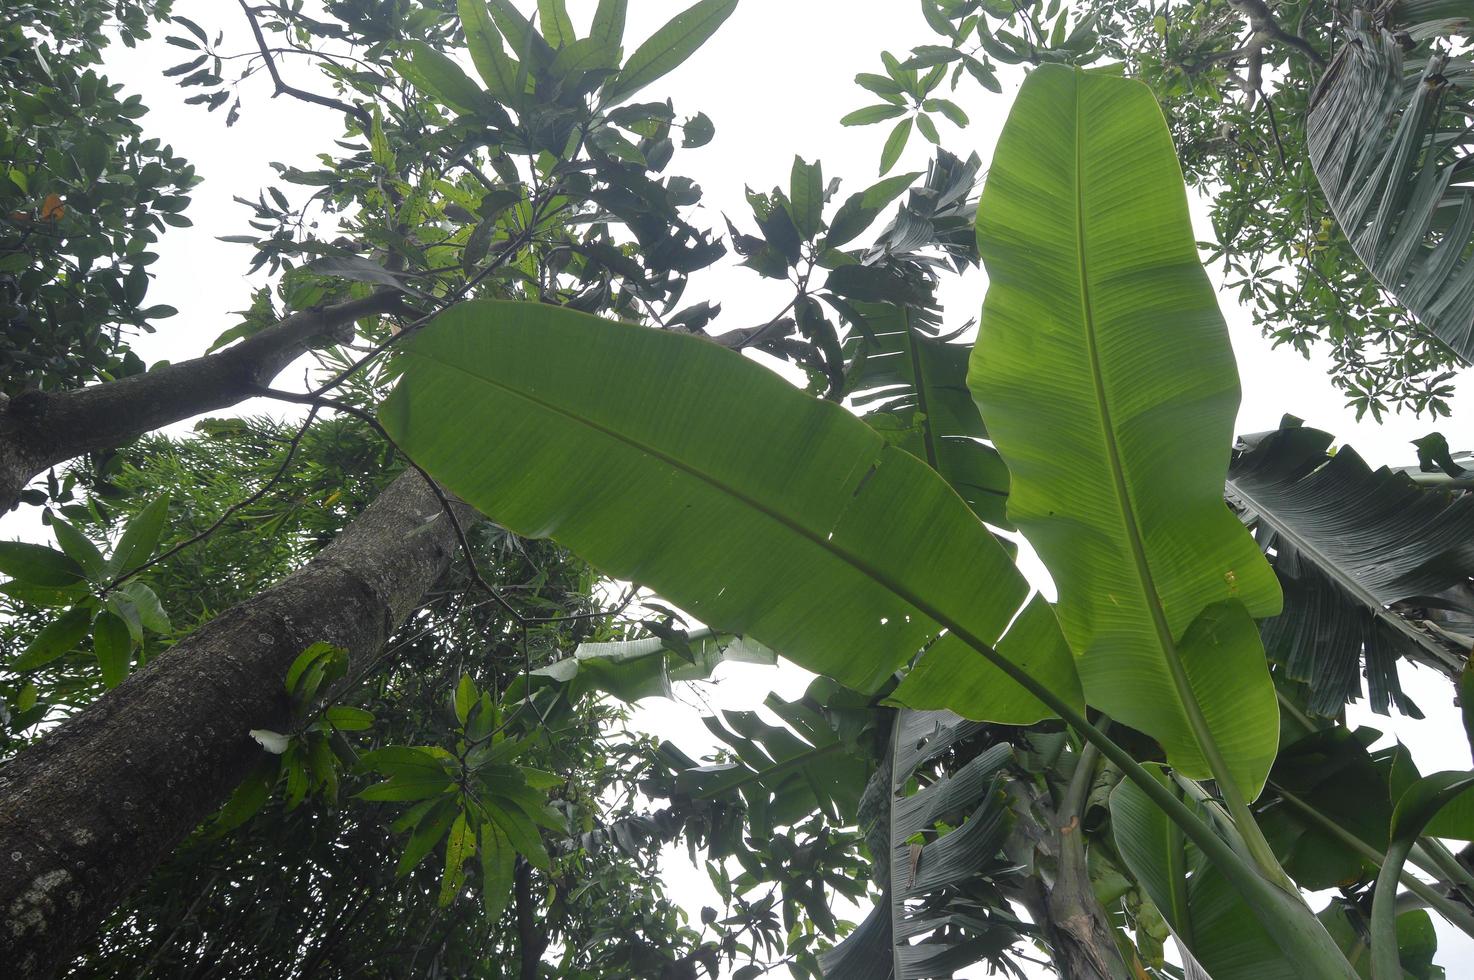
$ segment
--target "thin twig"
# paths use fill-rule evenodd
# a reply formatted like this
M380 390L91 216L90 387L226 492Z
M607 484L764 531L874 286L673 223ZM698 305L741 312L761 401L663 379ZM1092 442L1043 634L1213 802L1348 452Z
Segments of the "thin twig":
M344 112L354 117L360 124L365 134L369 134L373 124L371 115L362 108L337 99L321 95L291 86L282 79L271 53L271 49L264 36L254 9L244 0L238 0L249 22L261 56L274 83L276 95L286 94L303 101Z
M104 597L116 589L123 583L144 571L161 563L189 547L211 536L236 513L262 499L284 476L291 464L309 427L320 410L318 406L313 406L290 442L285 457L271 477L252 494L230 506L208 527L142 563L134 568L117 576L98 592L99 598Z

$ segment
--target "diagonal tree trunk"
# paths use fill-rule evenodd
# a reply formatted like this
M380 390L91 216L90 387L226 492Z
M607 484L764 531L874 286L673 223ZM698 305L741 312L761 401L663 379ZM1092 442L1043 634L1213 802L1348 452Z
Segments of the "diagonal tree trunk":
M344 339L342 332L356 320L397 309L401 294L386 289L365 298L298 313L222 351L103 384L56 392L32 391L10 398L0 395L0 515L13 508L26 485L47 468L88 452L116 448L147 432L199 414L233 405L257 393L290 363L327 338Z
M12 980L49 977L65 964L116 904L195 827L222 804L262 751L247 734L252 728L283 730L289 723L283 679L288 666L305 647L323 641L345 648L354 662L377 651L449 565L457 544L454 529L427 483L410 470L396 480L318 557L277 585L221 614L126 680L78 716L0 768L0 972ZM463 525L475 520L474 511L457 504Z

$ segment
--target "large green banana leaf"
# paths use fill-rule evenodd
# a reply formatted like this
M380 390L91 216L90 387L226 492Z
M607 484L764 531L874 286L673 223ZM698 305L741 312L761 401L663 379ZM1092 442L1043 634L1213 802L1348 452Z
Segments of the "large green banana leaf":
M990 283L968 379L989 434L1011 471L1009 514L1040 554L1058 586L1060 619L1091 705L1159 740L1174 766L1197 779L1212 776L1201 732L1206 727L1241 790L1251 798L1262 786L1278 742L1278 711L1262 648L1247 616L1216 606L1212 624L1196 632L1197 655L1180 646L1192 622L1210 605L1236 600L1256 618L1279 612L1280 589L1262 553L1223 502L1223 486L1240 392L1226 328L1197 257L1180 170L1162 114L1146 87L1135 81L1043 65L1025 82L999 142L979 208L978 240Z
M1385 713L1393 701L1407 714L1418 711L1401 691L1395 663L1399 657L1411 658L1457 678L1468 651L1394 607L1403 603L1459 608L1458 594L1443 595L1474 578L1474 497L1418 486L1406 474L1383 468L1372 470L1350 446L1328 454L1332 436L1288 418L1277 431L1245 437L1228 474L1227 495L1257 529L1261 545L1276 552L1274 566L1286 590L1285 613L1263 624L1266 649L1284 663L1289 677L1308 682L1311 711L1330 717L1361 692L1358 665L1363 659L1372 709Z
M1313 170L1342 231L1369 272L1434 335L1467 362L1474 361L1474 205L1467 167L1471 138L1463 110L1472 69L1468 61L1429 51L1421 42L1447 34L1469 34L1468 4L1452 19L1425 4L1387 4L1386 12L1404 22L1349 32L1311 98L1306 133ZM1406 71L1404 42L1417 42L1422 70ZM1419 24L1412 18L1433 16Z
M862 691L873 691L940 634L987 654L1019 608L1029 589L1000 544L942 478L839 406L810 398L759 365L697 337L662 332L537 304L482 301L459 304L404 343L402 380L379 414L392 439L440 481L497 522L525 536L553 537L612 576L648 585L713 628L752 637L796 662ZM1048 710L980 655L971 669L995 675L993 683L972 689L979 698L947 705L974 718L1019 724L1046 718ZM1067 702L1082 703L1072 660L1045 648L1020 651L1017 664Z

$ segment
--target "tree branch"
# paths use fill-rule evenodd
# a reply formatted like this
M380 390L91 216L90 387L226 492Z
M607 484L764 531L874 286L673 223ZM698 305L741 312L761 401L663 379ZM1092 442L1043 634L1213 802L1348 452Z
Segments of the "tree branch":
M339 110L352 116L359 122L365 135L372 129L372 117L361 107L333 98L316 94L284 83L272 55L272 50L265 39L254 9L244 0L238 0L249 22L261 56L275 86L274 96L285 94L306 102Z
M397 310L401 297L397 291L385 290L364 298L295 314L227 349L111 382L60 392L29 392L7 399L0 395L0 514L13 508L26 484L49 467L88 452L116 447L159 427L238 403L268 384L280 371L325 338L345 339L341 333L358 319Z

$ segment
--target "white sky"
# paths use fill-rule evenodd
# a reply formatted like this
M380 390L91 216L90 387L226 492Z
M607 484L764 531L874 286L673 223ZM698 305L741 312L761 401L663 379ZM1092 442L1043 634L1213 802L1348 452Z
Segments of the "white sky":
M748 231L752 226L742 187L785 186L794 153L824 162L826 177L841 176L845 195L873 182L886 125L845 129L837 121L845 112L876 101L850 80L857 71L876 71L883 47L899 55L914 44L934 42L915 3L892 0L746 0L713 41L694 60L642 93L641 98L673 97L682 116L704 110L716 124L716 139L704 149L678 152L669 171L691 176L704 188L706 205L695 224L720 229L723 211ZM234 194L250 197L273 179L272 160L311 168L314 154L340 135L337 113L284 98L271 101L261 78L245 86L242 118L230 131L223 127L224 110L208 115L196 106L182 106L183 92L157 72L188 57L159 38L138 50L110 48L106 70L153 109L141 122L148 134L164 138L204 176L188 212L196 227L170 230L161 246L149 301L175 305L182 313L134 345L146 362L195 356L236 319L226 312L245 308L251 284L244 276L250 248L218 242L214 236L246 233L247 211L230 200ZM1415 462L1409 441L1435 427L1428 420L1396 415L1382 425L1357 424L1325 377L1322 367L1286 350L1272 351L1230 296L1223 297L1245 388L1238 432L1272 429L1288 411L1352 444L1371 464ZM1406 679L1411 693L1430 717L1418 726L1377 718L1364 722L1396 731L1413 749L1424 771L1469 766L1468 751L1447 684L1423 670ZM720 300L724 311L715 332L763 322L787 302L786 287L729 266L698 276L684 301ZM963 155L974 149L987 161L1020 79L1005 79L1005 94L995 97L966 80L957 99L973 120L965 133L938 119L946 147ZM704 693L714 707L752 707L774 688L789 699L802 692L808 675L794 667L768 668L724 667L719 684ZM651 701L638 712L637 723L701 755L712 746L693 706ZM668 856L666 878L693 918L702 904L716 904L705 875L677 849ZM247 40L237 5L184 1L175 10L242 44ZM1468 448L1474 411L1474 376L1465 371L1452 418L1437 424L1457 448ZM686 3L633 0L625 46L647 35ZM977 314L985 283L976 273L943 294L954 326ZM1454 977L1474 970L1474 941L1442 927L1439 960ZM915 134L897 170L923 170L931 147ZM316 80L304 66L286 64L287 77L311 88ZM575 21L587 22L594 0L569 0ZM6 535L30 531L14 516L7 524ZM277 410L264 403L238 407L237 412ZM302 188L282 187L297 201Z

